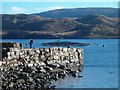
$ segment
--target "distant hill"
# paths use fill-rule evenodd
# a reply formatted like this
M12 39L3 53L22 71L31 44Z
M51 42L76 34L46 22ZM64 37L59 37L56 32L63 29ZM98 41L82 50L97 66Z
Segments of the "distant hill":
M77 8L73 9L60 9L48 11L46 12L38 13L34 14L37 15L48 18L57 18L66 17L69 18L67 17L72 18L81 17L92 14L100 14L105 15L109 17L117 17L118 16L117 12L118 14L118 9L116 8Z
M18 14L12 15L6 14L2 14L2 32L0 32L0 35L4 38L10 38L19 39L17 38L25 39L23 38L28 39L32 38L35 39L44 39L61 38L59 39L65 38L69 39L86 38L119 38L118 33L118 22L117 17L115 17L116 13L114 16L114 19L113 16L109 17L103 14L90 14L80 17L82 16L79 16L75 18L66 17L56 18L48 18L33 14Z
M91 24L95 26L96 25L105 25L113 28L114 26L114 28L117 27L118 24L117 19L118 18L111 18L104 15L99 14L95 14L93 15L88 15L81 18L77 18L76 21L77 21L84 24Z

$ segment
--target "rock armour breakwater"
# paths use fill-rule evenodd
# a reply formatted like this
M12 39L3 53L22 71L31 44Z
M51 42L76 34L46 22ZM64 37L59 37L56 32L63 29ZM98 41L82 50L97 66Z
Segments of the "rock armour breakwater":
M10 90L8 89L15 90L38 90L38 89L42 90L46 90L51 88L50 84L54 81L58 80L59 78L63 78L67 75L69 74L75 77L77 76L77 71L82 71L78 69L82 66L84 61L84 55L83 49L69 48L64 48L56 47L54 48L36 48L32 49L18 48L12 48L4 49L4 52L5 54L3 58L0 62L0 65L2 73L2 86L3 90L5 89Z

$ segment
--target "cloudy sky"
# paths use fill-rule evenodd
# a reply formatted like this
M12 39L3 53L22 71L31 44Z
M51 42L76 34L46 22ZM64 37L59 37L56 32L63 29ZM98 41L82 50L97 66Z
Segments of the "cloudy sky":
M37 13L46 11L58 9L69 8L79 8L94 7L107 7L118 8L118 2L117 2L113 0L115 2L113 2L110 0L108 0L112 2L104 2L105 0L101 2L98 0L96 3L95 0L93 1L95 2L7 2L7 0L6 1L4 0L4 2L2 2L2 12L0 13L5 14L13 14L24 13L28 14L33 13Z

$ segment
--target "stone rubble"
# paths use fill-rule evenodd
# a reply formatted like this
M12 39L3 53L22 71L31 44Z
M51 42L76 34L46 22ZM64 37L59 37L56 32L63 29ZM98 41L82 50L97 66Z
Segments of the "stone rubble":
M78 71L81 71L80 68L84 63L83 52L84 54L83 49L69 48L64 48L57 47L53 48L36 48L32 49L16 48L9 48L9 50L6 50L6 55L0 62L0 66L2 74L2 90L48 90L54 88L55 88L55 86L51 86L52 82L56 81L60 78L64 78L66 75L70 75L74 77L78 76L78 74L77 76ZM81 76L79 76L79 77L83 77Z

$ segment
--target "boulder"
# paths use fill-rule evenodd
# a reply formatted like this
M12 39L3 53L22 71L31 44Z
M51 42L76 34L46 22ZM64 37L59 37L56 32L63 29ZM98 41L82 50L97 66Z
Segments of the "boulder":
M0 61L0 68L2 65L2 61Z
M32 77L29 76L27 80L29 82L33 82L34 81Z
M29 63L28 66L29 67L33 67L33 63Z
M39 55L40 51L38 48L36 51Z
M45 66L47 65L43 62L40 62L39 65L41 66Z
M66 68L64 65L60 65L58 68L62 69L62 70Z

